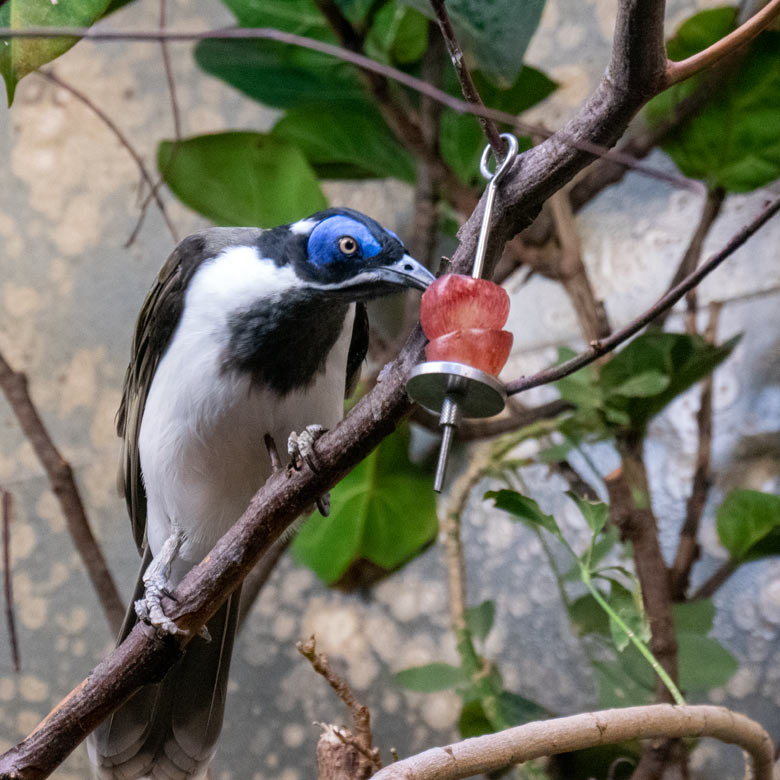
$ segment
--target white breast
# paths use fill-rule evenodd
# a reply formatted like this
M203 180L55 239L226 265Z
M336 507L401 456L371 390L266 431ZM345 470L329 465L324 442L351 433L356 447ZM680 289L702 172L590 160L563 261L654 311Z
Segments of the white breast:
M168 348L157 368L147 399L139 437L139 449L148 502L147 534L152 552L156 554L175 523L186 533L180 555L183 564L172 573L174 584L193 564L198 563L249 504L249 500L271 473L263 435L270 432L284 457L289 434L315 422L330 428L341 419L347 360L355 308L351 305L341 333L324 370L307 389L290 393L282 399L268 390L252 384L250 376L223 369L229 314L263 300L272 306L284 292L301 283L290 269L274 267L272 261L260 259L252 247L235 247L206 263L193 275L186 296L183 314Z

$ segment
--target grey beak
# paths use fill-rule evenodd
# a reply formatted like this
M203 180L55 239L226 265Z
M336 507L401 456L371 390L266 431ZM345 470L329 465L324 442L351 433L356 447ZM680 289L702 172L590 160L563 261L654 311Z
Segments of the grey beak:
M380 280L392 284L415 288L423 291L437 278L421 264L409 255L405 253L402 258L392 264L377 267L371 272Z

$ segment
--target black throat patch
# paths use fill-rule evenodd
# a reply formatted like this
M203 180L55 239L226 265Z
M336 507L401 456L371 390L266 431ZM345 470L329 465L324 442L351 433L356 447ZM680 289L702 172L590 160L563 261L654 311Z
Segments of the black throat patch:
M283 396L295 390L309 386L320 372L324 371L326 361L342 330L349 304L336 304L309 290L288 291L281 300L273 303L266 301L248 309L232 314L228 321L230 336L224 368L250 373L254 381Z

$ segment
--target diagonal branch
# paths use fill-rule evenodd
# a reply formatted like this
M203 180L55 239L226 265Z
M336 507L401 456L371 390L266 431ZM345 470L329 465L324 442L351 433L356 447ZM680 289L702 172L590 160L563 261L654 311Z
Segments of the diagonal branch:
M515 394L531 388L550 383L569 375L594 361L637 333L659 315L671 307L740 247L780 210L780 199L769 203L754 220L732 237L727 244L641 315L606 339L592 343L589 349L565 362L527 377L522 377L506 384L508 394Z
M99 546L91 530L70 465L60 454L50 436L28 392L26 375L13 370L0 353L0 389L5 395L21 427L46 473L52 490L59 502L70 534L99 600L111 631L117 634L124 618L124 607Z
M468 69L466 65L463 53L459 45L447 11L444 0L431 0L431 4L454 69L461 87L462 94L467 102L484 111L485 106ZM497 161L503 160L505 144L501 138L499 129L490 118L483 116L477 116L485 137L493 149Z
M154 195L154 199L173 239L174 243L178 243L178 235L168 215L163 202L157 193L154 182L140 155L124 134L110 117L86 95L78 90L51 71L43 70L38 70L37 73L44 78L69 92L94 113L108 128L112 132L134 160L140 172L143 179L150 188Z
M702 51L684 60L676 62L672 61L667 62L665 77L666 86L671 86L678 83L715 64L744 46L769 27L772 22L780 16L780 0L771 0L766 6L731 33Z

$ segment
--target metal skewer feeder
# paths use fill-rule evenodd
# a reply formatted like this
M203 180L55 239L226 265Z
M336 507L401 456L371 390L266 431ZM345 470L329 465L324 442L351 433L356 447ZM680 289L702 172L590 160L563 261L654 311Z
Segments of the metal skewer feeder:
M507 394L504 385L495 377L475 367L452 361L431 361L419 364L413 370L407 383L407 391L411 398L429 411L440 414L439 425L442 430L442 437L434 482L434 491L441 492L445 478L448 458L456 430L463 418L484 418L499 414L505 406ZM476 279L481 277L487 248L488 236L497 186L511 166L518 151L518 143L515 135L504 133L500 136L507 144L506 156L493 174L487 166L493 149L489 144L483 152L480 162L480 172L488 181L486 202L471 276Z

